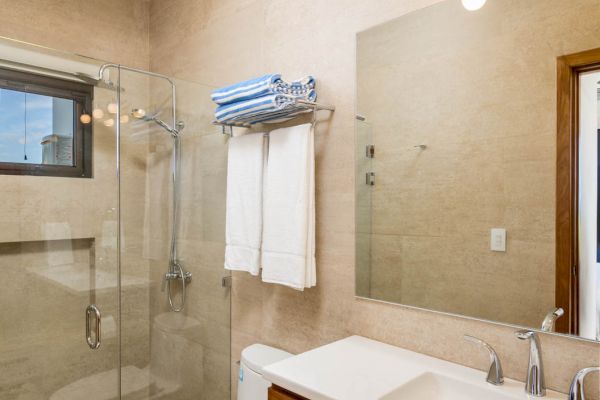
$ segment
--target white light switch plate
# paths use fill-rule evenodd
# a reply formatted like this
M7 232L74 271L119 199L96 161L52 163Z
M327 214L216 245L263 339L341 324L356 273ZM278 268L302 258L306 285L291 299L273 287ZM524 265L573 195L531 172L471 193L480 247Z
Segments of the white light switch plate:
M506 229L502 228L492 228L491 231L491 251L506 252Z

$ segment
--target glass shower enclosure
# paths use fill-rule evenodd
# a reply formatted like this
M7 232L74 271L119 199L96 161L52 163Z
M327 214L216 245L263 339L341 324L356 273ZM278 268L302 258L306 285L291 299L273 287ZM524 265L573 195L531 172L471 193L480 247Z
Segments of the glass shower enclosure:
M24 175L0 175L1 196L0 267L0 398L25 400L52 399L230 399L230 292L227 272L223 269L226 168L226 139L211 123L210 86L150 74L113 64L98 75L103 62L2 38L0 67L86 83L93 87L93 108L85 111L93 130L92 178L49 177ZM19 141L21 125L0 126L0 135ZM27 128L30 146L41 146L32 123ZM175 158L174 144L181 146Z

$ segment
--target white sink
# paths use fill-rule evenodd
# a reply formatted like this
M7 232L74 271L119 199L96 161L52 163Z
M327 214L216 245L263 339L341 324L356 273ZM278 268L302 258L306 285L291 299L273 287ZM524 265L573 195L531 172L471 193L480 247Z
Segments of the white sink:
M396 347L362 337L354 336L323 346L270 365L263 368L263 376L272 383L312 400L532 400L524 391L525 383L506 378L503 385L495 386L486 382L486 371L474 369ZM549 390L543 400L562 400L567 396ZM453 339L457 341L464 340L461 336ZM482 370L488 365L481 365Z
M379 399L382 400L402 400L409 399L432 400L479 400L483 399L490 400L511 400L520 398L503 393L501 389L490 385L486 387L477 386L469 383L434 373L428 372L417 377L402 385L397 389Z

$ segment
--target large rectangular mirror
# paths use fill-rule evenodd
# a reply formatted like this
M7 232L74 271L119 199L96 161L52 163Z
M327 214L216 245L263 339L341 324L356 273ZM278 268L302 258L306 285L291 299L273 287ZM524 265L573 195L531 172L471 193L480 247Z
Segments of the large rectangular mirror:
M475 2L446 0L357 34L356 207L356 296L590 339L600 341L600 273L598 237L598 137L600 130L600 3L596 0L493 0ZM467 10L472 3L485 3L478 10Z

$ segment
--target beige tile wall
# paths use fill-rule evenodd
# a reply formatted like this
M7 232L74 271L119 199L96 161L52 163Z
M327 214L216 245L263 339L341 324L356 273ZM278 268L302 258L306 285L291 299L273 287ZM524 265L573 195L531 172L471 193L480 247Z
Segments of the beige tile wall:
M290 79L311 72L319 78L319 95L322 100L336 104L337 110L331 120L319 124L316 136L317 170L317 240L318 286L302 293L281 287L264 284L245 274L235 274L234 279L232 313L232 361L237 360L243 347L257 341L298 352L353 334L363 335L481 369L485 368L486 356L462 341L463 333L476 334L496 346L503 360L507 376L523 379L527 361L527 346L515 339L511 328L355 299L354 294L354 173L355 33L434 2L436 0L383 0L376 2L353 0L320 1L266 0L235 0L207 1L182 0L162 1L151 1L150 16L151 69L212 85L221 85L268 72L280 72ZM599 345L546 335L542 337L548 385L564 392L574 372L583 366L600 363ZM166 19L176 21L169 26L159 24Z
M69 52L140 68L147 68L149 52L148 33L148 0L100 0L91 2L84 0L0 0L0 36L2 36Z

